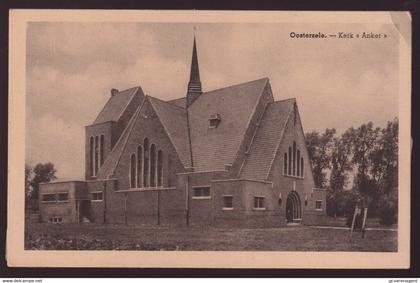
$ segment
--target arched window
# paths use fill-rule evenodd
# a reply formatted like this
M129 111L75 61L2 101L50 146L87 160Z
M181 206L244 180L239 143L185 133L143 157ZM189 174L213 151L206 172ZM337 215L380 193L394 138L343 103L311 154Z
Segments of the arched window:
M300 150L297 150L297 176L300 176L300 159L301 161L300 156Z
M163 179L162 181L163 175L163 155L161 150L159 150L157 156L157 183L158 187L162 187L163 185Z
M170 187L171 187L172 184L171 183L172 166L172 159L170 154L168 154L168 167L166 171L167 171L167 186Z
M150 150L150 185L151 187L155 187L156 185L156 146L153 144L152 143Z
M292 150L290 146L289 148L289 155L288 162L289 160L288 165L288 175L291 175L292 159Z
M136 186L136 156L135 154L131 154L130 159L130 188L135 188Z
M297 143L293 142L293 175L296 175L296 144Z
M94 158L95 168L94 173L95 177L98 171L99 165L99 158L98 160L99 154L99 140L98 136L95 136L95 154Z
M89 166L90 170L90 176L94 176L94 137L90 137L90 149L89 153L90 167Z
M285 174L286 176L287 172L287 153L284 153L283 168L283 174Z
M104 135L101 135L100 138L100 155L99 153L100 159L100 165L102 165L104 160Z
M143 157L143 151L142 146L138 146L137 151L137 187L142 187L142 171L143 165L142 167L143 160L142 155Z
M303 178L304 174L303 176L304 170L304 163L303 156L300 160L301 164L300 171L301 169L301 175Z
M143 185L144 187L148 187L149 185L148 181L149 169L149 143L148 138L145 138L144 141L143 148L144 152L143 173Z

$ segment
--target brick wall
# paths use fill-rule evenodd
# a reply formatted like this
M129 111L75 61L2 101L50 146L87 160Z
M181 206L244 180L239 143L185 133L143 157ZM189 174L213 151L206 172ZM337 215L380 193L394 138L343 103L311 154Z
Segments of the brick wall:
M227 178L229 174L227 171L216 171L212 172L205 172L199 173L195 172L187 174L182 174L178 175L178 189L185 191L188 185L188 196L189 220L189 224L194 225L210 225L212 221L212 209L213 195L212 180L218 180ZM194 191L196 187L210 187L210 196L203 198L198 197L194 197ZM182 206L186 211L187 204L187 200L185 196Z
M250 228L265 227L278 227L286 224L280 216L279 208L272 188L272 184L268 183L243 180L231 180L231 181L212 182L213 214L212 219L214 226L233 227L246 227ZM223 196L227 195L233 196L233 209L229 210L223 209ZM259 210L254 208L254 196L264 197L265 210Z
M294 111L290 115L284 131L283 138L280 144L279 149L274 160L268 179L272 181L274 185L273 189L277 199L279 199L281 194L282 203L281 208L282 217L285 218L287 197L289 193L295 189L299 196L301 201L302 215L302 221L305 222L305 215L321 215L325 215L325 210L326 198L325 191L321 191L313 190L315 187L309 158L306 147L301 121L298 112L296 114L296 124L294 121ZM304 176L302 177L287 176L283 174L283 157L284 153L288 152L288 148L293 145L293 141L296 141L296 146L300 151L300 155L304 160ZM315 211L315 204L316 200L322 200L323 211ZM311 218L316 219L314 216L310 216ZM307 201L305 206L305 197Z
M63 223L77 222L77 218L78 216L76 208L76 200L81 193L77 191L85 190L85 182L69 181L71 182L61 182L40 184L39 197L39 206L40 218L41 222L49 222L50 218L57 217L61 217ZM43 194L56 194L58 193L68 193L68 201L58 201L58 199L51 201L47 202L43 201Z

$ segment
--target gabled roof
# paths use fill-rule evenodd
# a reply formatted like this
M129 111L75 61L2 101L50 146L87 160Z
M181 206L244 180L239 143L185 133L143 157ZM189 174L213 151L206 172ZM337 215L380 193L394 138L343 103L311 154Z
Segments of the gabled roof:
M281 141L286 123L296 100L293 98L290 99L274 102L268 104L253 142L252 142L247 159L246 159L240 174L240 178L259 180L266 180L272 161L275 157L278 145Z
M129 137L131 133L136 120L146 100L145 98L141 105L137 109L130 120L128 124L121 135L119 139L107 157L102 165L99 169L97 175L97 179L106 179L113 176L116 168L127 143Z
M120 117L138 91L139 92L143 93L141 87L137 87L131 88L126 90L117 92L116 94L112 95L96 118L93 124L97 124L106 122L111 121L118 121Z
M186 114L186 110L182 108L150 96L146 96L141 105L137 109L121 136L99 170L97 176L98 179L102 179L110 177L113 175L126 146L142 107L148 101L157 115L169 138L174 146L179 157L182 163L186 168L191 166L190 150L189 147Z
M224 170L226 164L232 164L242 141L250 119L259 100L268 82L268 78L261 79L228 87L204 93L200 95L188 109L190 128L194 171L217 170ZM209 128L209 121L210 115L220 114L221 121L217 128Z
M188 129L186 113L186 109L169 103L158 99L153 97L148 96L149 99L165 130L175 148L182 163L186 167L191 167L191 156L189 143L188 136Z

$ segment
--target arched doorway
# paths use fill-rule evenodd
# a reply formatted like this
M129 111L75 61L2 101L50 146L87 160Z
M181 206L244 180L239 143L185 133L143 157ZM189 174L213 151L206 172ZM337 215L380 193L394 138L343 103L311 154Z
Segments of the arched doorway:
M297 192L293 191L288 194L288 195L286 203L286 219L288 223L301 220L301 203L300 198Z

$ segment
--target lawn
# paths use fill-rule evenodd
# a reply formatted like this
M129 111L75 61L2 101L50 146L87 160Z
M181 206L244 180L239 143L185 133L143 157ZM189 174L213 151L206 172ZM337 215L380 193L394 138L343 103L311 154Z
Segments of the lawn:
M25 238L25 249L85 250L216 250L233 251L237 250L256 251L360 251L393 252L397 251L397 231L367 231L364 240L359 232L354 233L351 240L349 230L328 229L303 226L304 225L280 228L252 229L225 229L209 227L182 227L126 225L76 224L57 224L34 223L26 225Z

